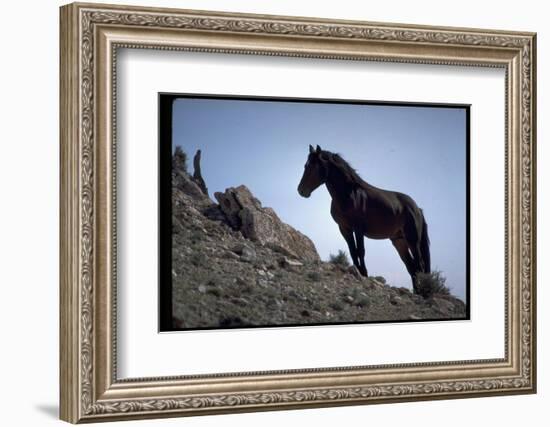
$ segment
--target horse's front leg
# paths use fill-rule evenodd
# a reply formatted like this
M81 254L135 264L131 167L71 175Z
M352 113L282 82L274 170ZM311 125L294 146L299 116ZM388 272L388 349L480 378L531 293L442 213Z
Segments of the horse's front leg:
M353 264L360 270L360 266L357 255L357 249L352 229L344 227L339 225L340 232L346 241Z
M358 269L362 275L367 277L368 275L367 269L365 263L365 255L364 236L362 232L355 231L355 236L357 251L357 255L359 263Z

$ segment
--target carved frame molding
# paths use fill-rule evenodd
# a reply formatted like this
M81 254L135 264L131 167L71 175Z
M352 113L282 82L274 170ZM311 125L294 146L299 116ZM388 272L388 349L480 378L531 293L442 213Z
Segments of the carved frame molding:
M84 4L72 4L61 8L61 292L61 419L73 422L155 417L350 404L447 398L512 393L533 393L536 388L535 291L536 244L535 129L535 34L483 30L429 27L301 18ZM506 118L507 157L506 174L506 336L505 359L286 371L165 378L147 378L124 381L116 380L116 201L114 136L116 128L116 50L121 47L308 57L335 59L504 67L507 73Z

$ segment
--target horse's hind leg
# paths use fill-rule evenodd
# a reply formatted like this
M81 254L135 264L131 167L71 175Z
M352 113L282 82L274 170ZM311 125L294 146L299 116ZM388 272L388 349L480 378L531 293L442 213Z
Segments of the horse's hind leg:
M408 220L405 224L404 231L405 238L414 261L414 266L415 274L419 272L425 272L425 265L421 249L421 237L420 232L421 228L417 226L417 218L411 215Z
M400 257L405 265L408 272L411 277L413 288L416 292L416 273L415 262L411 255L409 251L409 246L407 242L404 238L396 238L390 240L397 251Z
M412 256L414 269L413 286L416 290L416 277L417 273L425 272L425 264L422 256L420 235L419 230L413 217L411 217L411 220L406 223L404 229L405 238Z

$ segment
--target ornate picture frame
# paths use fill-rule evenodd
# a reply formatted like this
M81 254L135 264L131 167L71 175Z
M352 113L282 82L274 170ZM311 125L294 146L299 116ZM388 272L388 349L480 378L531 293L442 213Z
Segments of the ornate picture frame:
M61 140L60 299L60 418L71 423L298 408L529 393L536 392L536 84L536 34L474 29L446 28L274 16L252 15L75 3L61 7L60 136ZM505 177L505 216L504 351L503 358L299 369L163 377L120 379L117 375L117 337L116 128L117 48L256 55L455 66L497 67L505 71Z

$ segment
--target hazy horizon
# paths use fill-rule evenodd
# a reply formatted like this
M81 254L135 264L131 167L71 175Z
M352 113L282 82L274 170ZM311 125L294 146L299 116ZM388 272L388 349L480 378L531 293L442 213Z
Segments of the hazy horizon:
M202 173L211 194L243 184L266 206L272 207L282 220L311 238L324 261L341 249L348 253L347 246L329 212L331 200L327 190L323 185L307 199L298 196L297 188L308 153L309 144L320 145L323 149L340 153L357 171L364 180L380 188L402 192L411 196L423 210L428 224L431 243L432 269L442 271L453 294L465 299L466 284L466 108L346 104L189 98L181 98L174 101L172 147L181 146L191 159L197 148L202 150ZM392 286L411 287L410 277L390 241L365 239L366 254L365 259L370 276L384 276Z

